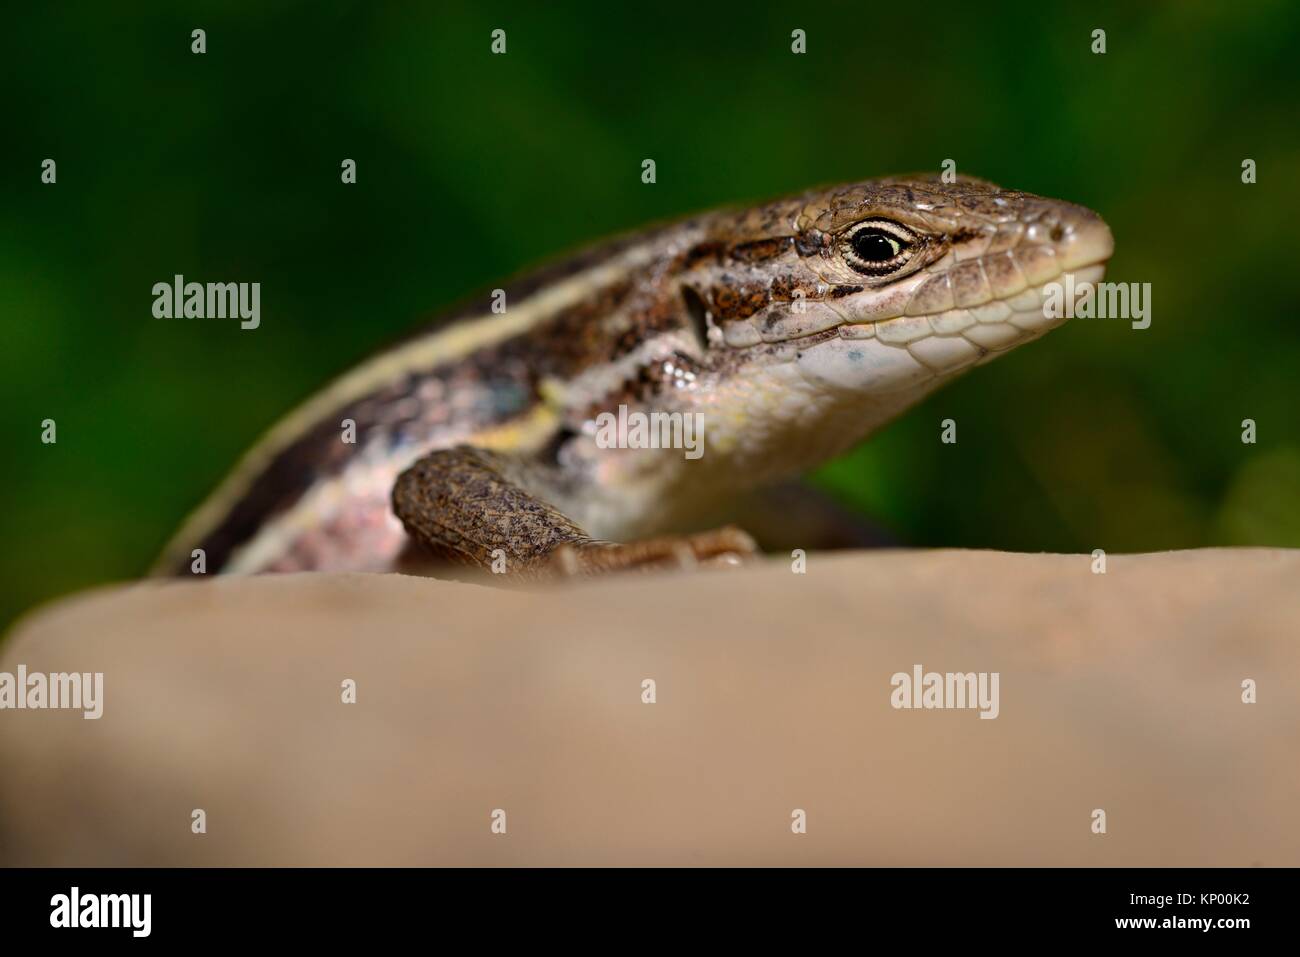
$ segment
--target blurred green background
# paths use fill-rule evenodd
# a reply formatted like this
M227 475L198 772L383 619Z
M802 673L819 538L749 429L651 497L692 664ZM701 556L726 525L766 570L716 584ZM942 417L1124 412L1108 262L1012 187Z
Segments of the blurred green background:
M446 306L537 262L613 233L710 206L756 200L822 183L957 164L959 171L1098 209L1118 239L1108 279L1153 283L1153 326L1138 333L1122 321L1075 321L1035 345L970 374L816 478L907 544L1060 551L1169 549L1211 545L1300 545L1299 301L1296 266L1300 159L1300 5L1293 2L1066 5L982 1L950 4L435 4L323 3L22 5L9 8L2 40L4 135L0 244L4 449L0 624L47 597L140 574L178 523L268 425L333 376ZM262 282L262 328L243 333L235 322L154 320L151 286L172 277ZM940 419L959 420L957 445L939 444ZM508 54L489 55L489 32L507 29ZM342 158L358 161L358 185L339 183ZM39 183L43 158L57 160L57 186ZM1258 184L1240 183L1242 159L1258 161ZM644 157L658 161L658 184L640 183ZM208 53L190 54L193 28L207 30ZM791 29L807 31L808 53L790 53ZM1241 443L1241 419L1258 422L1258 444ZM40 444L44 418L57 420L58 444ZM1107 53L1090 53L1092 29L1107 30Z

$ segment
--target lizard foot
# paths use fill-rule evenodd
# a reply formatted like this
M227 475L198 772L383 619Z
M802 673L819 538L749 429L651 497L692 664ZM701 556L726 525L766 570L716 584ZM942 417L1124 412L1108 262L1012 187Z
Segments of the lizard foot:
M702 568L737 567L759 553L753 538L735 526L724 527L690 535L661 537L626 544L603 542L561 545L552 556L552 567L557 578L566 579L589 577L624 571L694 570Z

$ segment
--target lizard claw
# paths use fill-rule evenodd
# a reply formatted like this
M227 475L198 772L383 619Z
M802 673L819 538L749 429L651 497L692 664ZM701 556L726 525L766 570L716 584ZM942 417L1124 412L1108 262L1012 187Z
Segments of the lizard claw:
M733 525L689 535L655 538L626 544L602 542L561 545L552 557L552 568L556 577L565 579L588 577L624 571L657 571L668 570L691 571L702 569L739 567L758 554L758 548L750 535Z

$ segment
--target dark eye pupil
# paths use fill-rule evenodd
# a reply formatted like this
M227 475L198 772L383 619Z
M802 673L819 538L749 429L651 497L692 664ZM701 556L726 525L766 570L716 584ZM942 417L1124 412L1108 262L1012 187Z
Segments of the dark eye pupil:
M855 235L852 240L852 245L855 255L865 262L884 262L894 258L896 245L902 245L898 240L893 240L881 232L873 230L862 230Z

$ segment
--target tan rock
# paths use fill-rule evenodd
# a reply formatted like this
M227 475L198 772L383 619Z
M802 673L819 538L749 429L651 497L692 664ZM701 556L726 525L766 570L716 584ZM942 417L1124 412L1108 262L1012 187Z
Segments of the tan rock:
M0 648L0 672L104 672L103 718L85 721L79 711L0 710L0 865L306 865L461 864L1300 865L1300 552L1255 548L1109 557L1106 575L1092 574L1092 557L949 551L812 554L802 576L780 561L741 571L620 579L532 594L399 576L291 576L126 586L77 597L29 616ZM987 721L974 709L894 709L892 677L922 671L998 674L998 717ZM192 810L206 811L206 834L191 833ZM357 703L341 702L344 679L356 681ZM807 834L791 833L795 809L806 812ZM1242 703L1244 680L1257 683L1258 703ZM506 834L492 833L493 810L506 811ZM1107 833L1093 834L1093 810L1105 810ZM655 681L655 704L643 703L643 679Z

